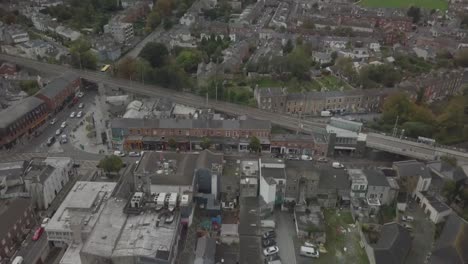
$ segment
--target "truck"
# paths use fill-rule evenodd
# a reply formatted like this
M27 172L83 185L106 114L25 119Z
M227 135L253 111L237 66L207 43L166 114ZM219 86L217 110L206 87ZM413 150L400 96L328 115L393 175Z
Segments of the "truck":
M176 193L171 193L169 199L168 204L168 208L170 212L173 212L177 204L177 202L178 194Z
M333 168L340 169L344 168L344 165L338 162L333 162L332 165Z
M332 116L332 113L330 111L326 110L325 111L321 111L321 114L319 114L323 117L328 117Z

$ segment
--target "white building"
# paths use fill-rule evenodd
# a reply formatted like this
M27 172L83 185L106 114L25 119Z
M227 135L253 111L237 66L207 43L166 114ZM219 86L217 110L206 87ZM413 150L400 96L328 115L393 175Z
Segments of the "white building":
M260 170L260 196L262 197L268 208L273 209L274 204L282 204L285 198L286 177L285 166L284 160L280 159L266 158L262 158L259 160Z
M122 44L126 44L130 42L133 39L134 35L133 25L131 23L127 23L115 21L114 21L104 26L104 33L108 33L112 35L116 40Z
M348 172L350 176L351 180L351 195L350 193L351 198L365 198L366 196L368 186L368 182L366 176L361 169L349 169Z
M81 35L82 34L69 28L67 28L63 26L57 26L59 27L55 28L55 32L62 37L68 40L73 41L77 40Z
M117 184L108 182L94 182L78 181L67 196L58 209L45 228L49 242L56 246L63 247L82 240L83 237L87 237L95 225L103 209L102 205L110 196Z
M440 223L446 220L448 216L452 213L452 209L442 201L435 197L426 193L418 192L416 194L416 200L420 205L424 212L434 224Z
M4 33L5 35L5 39L8 44L12 44L13 45L29 41L30 39L28 34L27 31L24 30L18 27L12 26L8 27L7 27Z
M69 180L73 172L72 169L72 158L62 157L53 158L51 157L44 160L33 160L25 173L24 180L26 189L30 194L36 208L43 209L47 209L60 191Z

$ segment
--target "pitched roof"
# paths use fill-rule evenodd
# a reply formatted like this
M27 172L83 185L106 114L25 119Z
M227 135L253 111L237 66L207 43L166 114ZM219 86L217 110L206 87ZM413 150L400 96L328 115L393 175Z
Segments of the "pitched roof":
M468 263L468 222L459 217L456 213L451 214L446 222L441 234L439 238L435 243L429 263L432 264L444 264L448 263L455 264L463 264Z
M409 231L407 230L399 224L395 223L388 223L384 224L381 230L379 239L376 245L373 246L374 251L375 263L380 264L385 264L404 263L407 256L410 250L411 244L411 237Z
M434 162L429 162L427 165L430 169L438 174L442 175L443 178L449 179L457 182L460 181L464 180L468 178L468 176L462 167L455 167L443 161L432 161Z
M7 127L25 115L39 106L45 102L35 97L27 97L16 104L7 108L7 109L0 111L0 128L5 128Z
M388 186L390 187L389 183L387 180L387 179L381 170L375 169L364 169L363 172L366 176L368 183L369 186Z
M125 118L121 118L119 119L113 119L111 125L112 128L161 128L174 129L178 128L182 129L197 128L204 129L202 128L223 129L229 130L236 129L258 129L271 130L271 121L269 120L245 119L247 120L213 120L191 119L147 119Z
M344 190L351 189L351 182L350 182L348 173L345 170L341 169L334 169L332 170L321 170L320 174L319 185L319 189L325 189Z
M428 167L427 169L425 165L425 164L421 162L414 160L406 160L408 161L404 161L394 162L393 165L395 169L396 169L399 176L399 177L403 177L420 176L423 178L431 178Z
M69 85L70 83L79 78L78 75L69 72L56 79L55 79L49 83L38 92L38 93L43 95L49 98L53 98Z

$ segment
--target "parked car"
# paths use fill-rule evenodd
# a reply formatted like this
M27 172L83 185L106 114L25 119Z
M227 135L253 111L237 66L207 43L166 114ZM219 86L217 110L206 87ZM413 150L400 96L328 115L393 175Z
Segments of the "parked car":
M402 221L408 222L412 222L414 221L414 217L405 215L404 215L401 217Z
M272 255L266 256L264 260L264 263L266 264L270 264L270 262L272 262L276 260L280 260L280 258L278 254L274 254Z
M300 157L295 155L289 155L287 159L290 160L300 160Z
M344 168L344 165L338 162L333 162L332 165L333 168L340 169Z
M138 152L129 152L129 157L139 157L140 155L140 153Z
M271 239L263 239L262 241L262 245L264 248L272 246L275 246L276 245L276 241L274 239L270 238Z
M84 93L82 92L78 92L77 95L78 98L82 98L84 95Z
M62 136L61 134L60 143L62 144L66 144L68 141L68 139L66 135L64 133Z
M117 151L114 151L113 155L121 157L125 157L125 153L121 151L115 150Z
M272 231L268 231L264 233L263 234L263 239L274 238L276 237L276 235L275 231L271 230Z
M301 246L300 251L300 255L308 257L318 258L319 256L319 252L317 247L315 247Z
M321 157L316 160L319 162L323 162L324 163L328 162L327 158L323 157Z
M57 128L55 135L58 136L62 133L62 129L60 127L58 130Z
M402 226L408 230L410 231L413 230L413 226L407 223L403 223Z
M47 140L46 144L48 145L46 146L50 146L49 147L55 143L55 137L49 137Z
M70 117L70 118L74 118L76 115L76 113L75 112L71 112Z
M264 256L267 256L275 254L279 252L279 248L276 246L270 246L272 247L265 248L263 251Z
M66 127L67 125L68 124L64 121L63 123L62 121L61 127L62 129Z
M76 117L79 118L81 118L83 116L83 112L81 111L79 111Z
M301 160L306 161L312 161L313 159L311 156L307 155L301 155Z
M41 226L42 228L46 228L45 227L49 221L50 219L51 218L47 218L47 217L43 219Z
M56 123L57 119L55 118L53 118L50 122L51 125L54 125Z
M80 103L78 107L79 109L83 109L84 107L84 103Z
M173 222L174 218L174 216L175 215L171 214L167 216L165 220L165 223L169 223L169 224Z
M33 236L32 235L32 240L35 241L39 240L41 236L44 231L44 228L42 227L40 227L36 229Z

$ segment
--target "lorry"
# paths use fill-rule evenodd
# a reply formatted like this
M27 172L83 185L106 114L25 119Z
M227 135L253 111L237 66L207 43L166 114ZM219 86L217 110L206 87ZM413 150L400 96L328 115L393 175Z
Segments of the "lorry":
M332 116L332 113L330 111L326 110L325 111L321 111L321 114L319 114L323 117L328 117Z
M344 168L344 165L338 162L333 162L332 165L333 168L340 169Z

